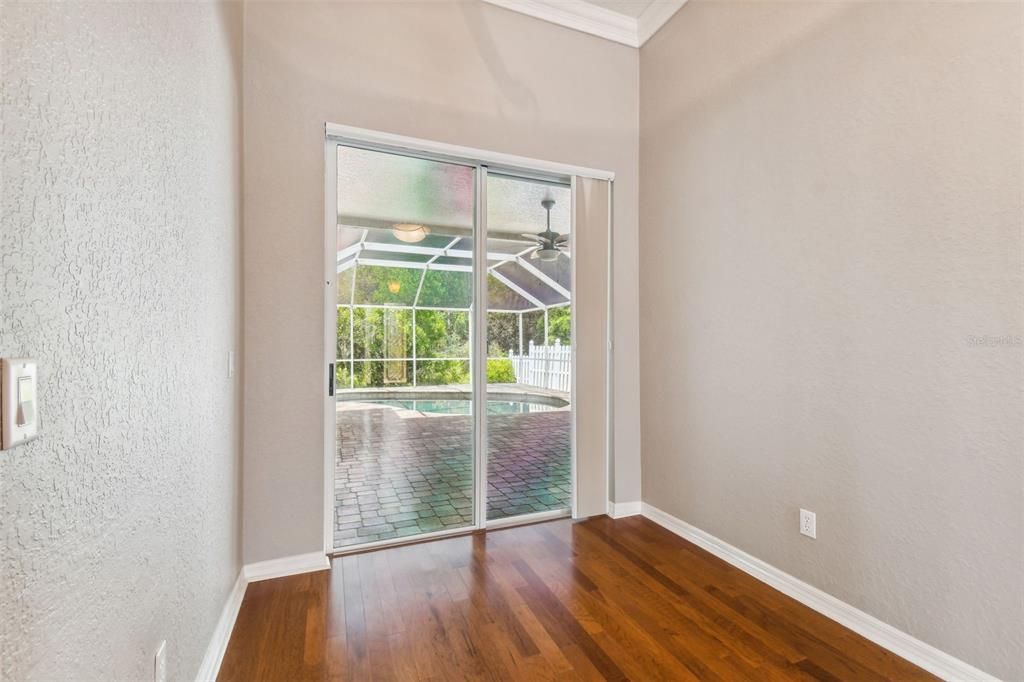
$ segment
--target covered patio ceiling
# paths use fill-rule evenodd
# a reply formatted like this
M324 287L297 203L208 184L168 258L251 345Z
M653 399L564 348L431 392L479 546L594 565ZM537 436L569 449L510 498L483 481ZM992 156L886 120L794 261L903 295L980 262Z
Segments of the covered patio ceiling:
M472 301L473 243L473 167L348 147L339 147L337 267L339 305L459 310L469 310ZM571 255L566 251L552 261L530 258L537 245L520 234L538 234L546 229L546 212L540 202L546 198L556 201L551 213L551 230L564 235L571 231L569 187L562 183L495 175L487 176L487 234L488 310L495 312L523 313L571 304ZM397 238L395 225L411 224L425 228L415 243ZM409 270L420 273L414 286L409 281Z

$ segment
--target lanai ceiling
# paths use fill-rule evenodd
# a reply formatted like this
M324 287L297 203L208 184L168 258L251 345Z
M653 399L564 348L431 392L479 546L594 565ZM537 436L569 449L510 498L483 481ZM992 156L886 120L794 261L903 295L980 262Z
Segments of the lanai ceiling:
M474 167L341 146L338 152L338 226L337 259L340 285L353 294L348 301L339 289L339 304L468 308L473 259ZM496 311L522 312L564 305L570 303L571 273L570 253L562 253L553 262L530 258L536 242L522 237L521 233L538 234L546 229L546 212L540 201L554 199L550 228L561 235L571 232L570 191L567 185L489 174L487 185L487 254L489 307ZM421 271L415 296L405 288L392 297L378 289L373 300L359 300L361 280L385 272L379 268ZM429 291L451 291L451 301L419 300L425 282ZM411 242L395 228L402 225L423 226L424 233ZM429 286L444 281L448 286Z

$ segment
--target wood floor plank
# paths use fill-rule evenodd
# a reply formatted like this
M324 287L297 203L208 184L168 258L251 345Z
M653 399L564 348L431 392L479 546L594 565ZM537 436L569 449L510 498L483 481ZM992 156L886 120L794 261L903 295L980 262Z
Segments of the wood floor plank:
M331 570L249 584L218 678L225 681L381 680L403 682L442 680L712 680L823 681L934 680L932 676L640 516L617 520L599 517L578 523L564 520L334 558Z
M695 545L685 542L671 547L677 536L641 517L630 517L624 525L628 532L621 532L616 536L625 544L639 543L641 554L673 547L661 553L667 558L657 565L661 571L679 576L682 567L696 579L704 583L704 593L723 603L734 606L740 602L727 600L723 595L733 595L742 600L742 613L728 616L735 623L748 630L752 627L765 631L771 630L776 641L783 639L791 643L790 649L796 648L804 651L802 658L807 658L809 646L828 658L833 656L818 649L819 644L843 649L841 658L854 660L859 676L865 679L891 679L926 680L935 678L915 667L909 670L903 659L768 586L753 579L748 575ZM716 610L715 604L703 601L705 608ZM760 628L760 622L770 627ZM800 662L790 656L792 663ZM842 663L844 668L852 664Z
M343 581L347 654L347 665L352 679L370 679L371 675L369 656L369 647L362 581L358 565L359 556L345 556L340 561L343 573Z
M685 562L656 562L652 567L671 581L666 587L720 627L727 631L731 637L747 641L759 651L761 656L771 659L773 664L784 668L805 659L805 656L783 639L774 635L748 619L737 617L737 613L710 592L715 586L709 587L697 581L698 577L690 570L690 564ZM620 533L615 538L624 546L630 547L642 556L645 552L643 545L634 544L634 533Z
M590 543L593 551L580 558L579 562L600 585L607 585L607 592L621 598L623 608L635 622L657 639L661 645L701 679L732 679L738 677L753 677L752 673L763 661L764 650L759 652L717 626L700 612L692 608L683 599L672 599L673 593L625 557L618 555L610 546L598 544L597 538L584 534L578 539L585 548ZM748 659L745 664L740 662L745 652ZM734 657L729 659L724 658L730 654ZM600 562L593 557L601 556Z
M640 576L650 580L646 584L652 591L652 603L661 604L663 609L678 611L680 624L697 628L706 633L721 647L754 668L769 664L785 667L789 664L804 659L802 655L789 648L790 658L786 658L785 644L778 640L768 643L772 638L766 634L761 638L752 633L741 619L736 619L734 613L723 613L725 607L709 608L715 601L703 595L702 589L677 576L671 576L649 563L640 555L624 546L618 539L591 527L586 529L588 534L592 532L606 544L610 552L602 552L602 556L612 557L626 574L636 572ZM662 619L671 620L671 614L665 615ZM671 595L678 599L667 599Z
M514 562L515 567L526 580L527 585L518 589L546 629L564 651L571 647L584 655L604 679L613 680L623 680L627 679L620 669L590 636L582 625L572 615L526 562L520 559Z

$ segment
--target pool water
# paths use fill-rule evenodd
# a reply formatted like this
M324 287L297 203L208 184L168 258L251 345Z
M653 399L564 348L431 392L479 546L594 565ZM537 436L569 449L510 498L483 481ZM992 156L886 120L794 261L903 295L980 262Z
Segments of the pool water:
M471 414L471 401L463 399L432 399L430 400L384 400L362 401L376 404L428 413L463 415ZM558 408L549 405L519 401L495 400L488 400L487 414L516 414L552 411Z

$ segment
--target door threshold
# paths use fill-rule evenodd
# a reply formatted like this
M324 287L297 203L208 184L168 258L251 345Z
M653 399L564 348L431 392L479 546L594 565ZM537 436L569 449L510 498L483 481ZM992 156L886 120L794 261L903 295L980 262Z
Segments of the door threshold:
M466 526L457 528L448 529L399 538L393 538L339 548L334 549L329 556L336 557L393 547L420 543L435 540L468 535L481 530L476 526Z
M546 511L527 514L488 521L486 527L487 530L493 530L531 524L536 523L570 517L571 513L569 509L563 509L559 510Z
M395 538L335 549L328 554L332 557L338 557L368 552L383 549L469 535L493 530L497 530L567 518L571 517L571 511L567 509L539 512L489 521L484 528L472 526L437 531L404 538Z

